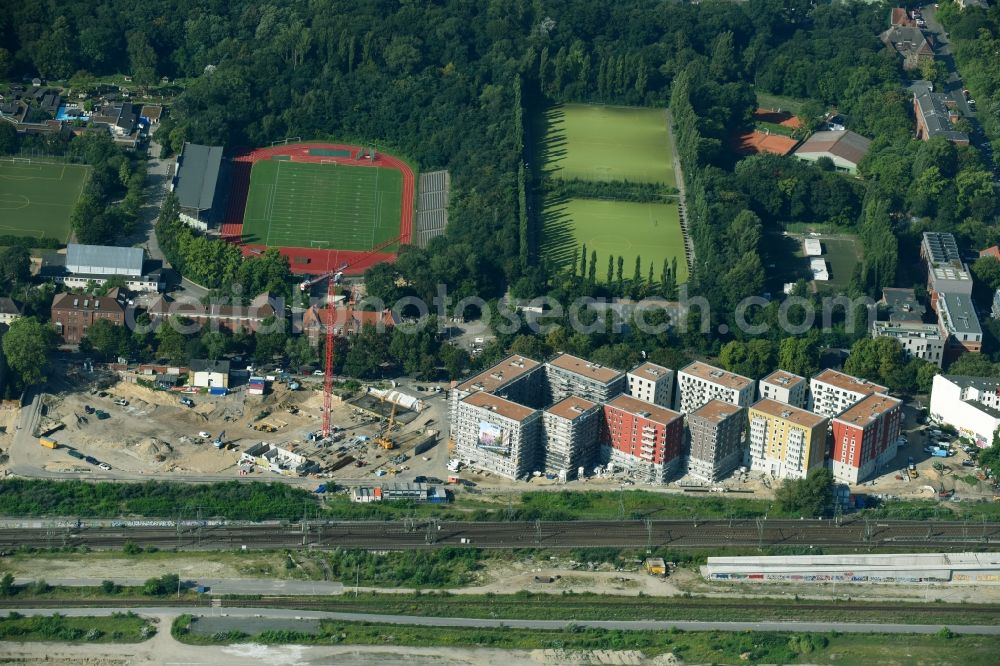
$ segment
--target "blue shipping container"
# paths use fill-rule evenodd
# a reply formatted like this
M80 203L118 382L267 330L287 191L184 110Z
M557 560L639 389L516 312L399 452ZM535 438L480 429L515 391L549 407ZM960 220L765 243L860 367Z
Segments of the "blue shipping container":
M228 389L224 387L213 387L209 388L209 395L223 396L227 395Z

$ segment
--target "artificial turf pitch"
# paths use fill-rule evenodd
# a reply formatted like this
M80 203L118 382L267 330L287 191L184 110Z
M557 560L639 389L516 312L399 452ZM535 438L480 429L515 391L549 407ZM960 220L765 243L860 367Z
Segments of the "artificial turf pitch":
M65 243L70 235L70 215L82 192L89 170L89 166L69 164L41 163L34 160L28 163L3 158L0 162L0 234L41 238L53 238Z
M243 242L278 247L294 247L365 251L383 242L399 236L402 200L402 175L398 170L373 167L271 160L261 160L253 165L243 224Z

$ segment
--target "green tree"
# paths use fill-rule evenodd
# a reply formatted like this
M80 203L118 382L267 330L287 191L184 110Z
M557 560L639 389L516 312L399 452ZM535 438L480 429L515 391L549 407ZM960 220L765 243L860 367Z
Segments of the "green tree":
M844 372L876 382L882 383L894 389L905 389L909 387L899 385L901 374L907 363L905 353L899 342L891 337L863 338L853 345L847 360L844 365Z
M0 597L10 597L14 595L16 590L14 583L14 576L9 572L5 572L1 578L0 576Z
M597 255L596 251L592 251L590 261L588 272L588 279L591 284L596 283Z
M800 338L785 338L780 341L778 353L778 367L789 372L808 378L816 374L819 368L819 345L815 335L808 335Z
M230 342L228 337L222 331L204 330L201 336L201 342L205 352L205 357L210 360L217 360L226 354Z
M808 517L818 517L829 515L833 508L833 494L834 480L831 470L818 466L810 471L805 479L785 479L777 489L775 495L777 505L783 512Z
M18 133L13 124L5 122L0 124L0 154L16 154L20 146L20 141Z
M732 341L722 347L719 358L721 364L728 370L757 380L772 370L774 364L773 344L768 339L755 339L748 342Z
M2 345L8 366L19 375L23 385L30 386L44 383L47 378L45 372L49 358L56 346L56 333L51 327L40 322L35 317L23 317L12 322L9 329L2 339Z
M982 256L975 261L972 266L973 273L978 280L986 284L990 291L993 292L1000 287L1000 261L994 257L990 256Z
M614 269L614 255L609 255L607 271L606 278L606 283L609 287L613 283Z
M81 349L85 343L105 359L113 359L120 355L127 355L129 338L128 330L123 326L118 326L106 319L98 319L87 329L85 337L81 342Z
M27 248L19 245L15 245L4 248L0 253L0 285L7 290L19 284L30 280L30 254Z
M156 331L157 351L157 356L173 363L186 363L189 359L187 351L187 339L178 329L182 322L172 318L168 321L161 322Z

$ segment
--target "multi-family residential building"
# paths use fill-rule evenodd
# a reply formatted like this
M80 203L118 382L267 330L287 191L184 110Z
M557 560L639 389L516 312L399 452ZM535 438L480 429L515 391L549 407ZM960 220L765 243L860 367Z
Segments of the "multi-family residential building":
M950 233L925 232L922 238L920 251L927 271L927 285L932 308L936 309L938 295L943 292L957 293L968 295L972 294L973 280L970 272L963 262L954 236Z
M924 232L921 245L921 255L925 262L931 306L937 315L938 324L946 337L945 346L946 360L951 360L965 352L977 352L981 350L983 333L971 300L973 281L970 271L963 262L953 235L948 233Z
M125 304L124 297L117 289L113 289L104 297L74 294L66 292L56 294L51 305L51 323L66 344L78 344L94 322L103 319L118 327L124 324Z
M817 414L769 399L762 399L749 408L749 422L748 445L751 469L767 473L776 478L804 478L812 468L822 465L825 455L828 419Z
M803 409L806 405L808 383L804 377L779 369L760 380L758 387L760 398L768 398Z
M907 358L917 358L941 366L945 353L945 337L937 325L918 322L909 322L876 321L873 325L872 332L872 337L886 337L898 340Z
M830 369L822 371L810 380L810 411L823 416L831 418L839 414L868 395L876 393L887 393L889 388Z
M549 398L552 402L558 402L572 395L584 398L596 402L604 402L624 392L627 385L625 373L567 354L562 354L545 363L545 373L548 384Z
M313 305L302 312L301 325L300 331L306 335L313 346L318 346L320 340L325 334L328 326L332 326L335 336L352 336L358 334L367 325L372 325L380 332L393 329L397 322L391 310L386 309L379 311L366 311L350 306L329 308Z
M978 447L988 447L992 445L994 436L1000 427L1000 378L974 377L955 375L938 375L934 377L930 402L930 416L934 421L954 427L962 437L972 440Z
M938 294L937 309L939 325L948 334L945 349L948 360L953 360L965 352L979 353L982 347L983 332L970 295L959 293L943 292Z
M604 404L604 417L601 452L603 460L616 469L623 469L639 480L661 484L680 467L684 436L683 418L678 412L650 404L627 395L620 395Z
M597 459L602 416L602 405L575 396L571 396L548 408L542 413L545 445L544 471L556 475L562 480L577 478L580 472L592 466Z
M488 369L456 386L449 393L449 409L453 420L459 402L473 393L478 392L492 393L516 403L537 407L543 406L545 385L544 369L540 363L529 358L518 355L512 355Z
M696 360L678 372L678 402L681 413L691 413L715 398L738 406L747 407L754 401L755 383L749 378L720 369Z
M149 307L147 312L152 322L163 322L174 316L192 321L199 326L208 326L215 329L225 329L231 332L241 331L250 332L257 332L267 319L274 317L280 320L284 317L284 301L280 298L266 292L254 298L248 307L238 303L223 304L213 303L206 305L199 302L172 300L165 295L160 295Z
M957 145L967 145L970 141L967 133L955 129L953 123L961 117L950 105L955 103L943 93L935 93L928 89L914 92L913 101L913 109L916 121L916 130L917 138L924 141L928 141L933 138L941 137Z
M686 416L689 438L688 473L695 478L713 482L726 476L742 462L743 456L742 439L746 416L746 409L718 400L712 400Z
M649 362L645 362L627 373L628 393L633 397L666 408L671 408L673 401L674 370Z
M544 463L542 444L543 427L542 412L510 401L495 395L480 391L472 394L458 402L451 424L451 433L455 446L455 457L467 465L511 479L517 479L541 470Z
M831 460L833 474L836 480L850 484L856 484L867 479L892 462L896 454L902 419L902 401L883 394L874 394L866 397L834 418L832 422L833 442Z

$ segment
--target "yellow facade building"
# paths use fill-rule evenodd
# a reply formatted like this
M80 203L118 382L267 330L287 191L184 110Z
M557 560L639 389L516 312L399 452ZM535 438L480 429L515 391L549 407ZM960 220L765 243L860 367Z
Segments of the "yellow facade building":
M762 399L749 408L748 415L749 423L748 440L751 470L768 473L775 478L804 478L810 469L823 464L826 449L828 418L770 399Z

